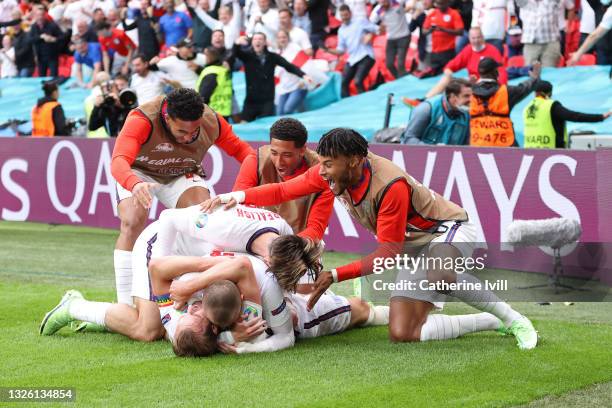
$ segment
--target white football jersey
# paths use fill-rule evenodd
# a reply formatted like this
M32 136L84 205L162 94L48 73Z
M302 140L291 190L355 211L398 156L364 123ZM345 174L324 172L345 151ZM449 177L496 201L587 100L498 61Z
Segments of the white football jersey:
M186 234L193 238L203 240L213 245L219 250L246 253L252 253L251 246L255 239L265 233L272 232L282 235L293 235L293 230L289 225L279 214L263 209L242 205L238 205L228 210L220 207L210 214L201 212L199 206L194 206L182 209L165 210L160 217L163 224L171 224L177 232Z

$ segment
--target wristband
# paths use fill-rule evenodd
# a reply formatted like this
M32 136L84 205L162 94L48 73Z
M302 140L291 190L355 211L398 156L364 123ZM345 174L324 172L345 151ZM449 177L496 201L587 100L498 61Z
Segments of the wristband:
M338 281L338 273L336 269L332 269L331 272L334 284L335 283L339 282Z
M244 202L245 201L245 197L246 195L244 191L236 191L234 192L226 193L218 195L219 200L220 199L221 203L226 204L232 199L233 199L239 204Z

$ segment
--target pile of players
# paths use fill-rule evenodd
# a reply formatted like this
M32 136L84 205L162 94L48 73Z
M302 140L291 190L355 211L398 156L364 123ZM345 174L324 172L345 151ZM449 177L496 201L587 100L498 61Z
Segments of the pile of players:
M445 258L471 257L477 237L464 209L425 187L392 162L368 151L368 142L354 130L342 128L332 129L321 138L315 153L306 147L307 131L297 119L281 118L270 127L270 143L255 151L234 135L230 126L191 91L182 88L142 106L133 115L146 116L150 129L145 139L135 132L122 132L115 147L111 169L118 184L121 229L114 254L118 304L85 300L79 292L71 289L44 318L39 333L49 336L69 324L77 331L108 330L140 341L169 340L177 356L207 356L219 351L226 353L268 352L293 347L295 340L337 333L355 327L388 324L391 342L406 342L450 339L475 331L494 330L515 336L520 349L533 349L537 343L537 334L530 321L488 290L454 290L445 292L399 289L390 294L389 306L373 306L357 297L349 298L335 295L329 289L332 283L372 274L374 259L405 253ZM379 246L366 257L329 271L322 266L323 238L336 197L359 223L375 235ZM233 191L211 199L200 163L213 143L242 163ZM441 267L413 272L399 270L396 280L465 283L467 288L479 280L470 275ZM441 310L448 296L465 302L482 312L468 315L448 315L430 312ZM166 206L159 219L145 228L146 218L154 195Z

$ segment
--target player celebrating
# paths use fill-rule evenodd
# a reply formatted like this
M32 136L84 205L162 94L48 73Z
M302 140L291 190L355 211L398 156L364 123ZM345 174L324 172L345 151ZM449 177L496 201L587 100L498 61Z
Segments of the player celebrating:
M257 150L256 155L250 155L243 161L233 189L237 191L266 184L287 181L303 174L318 163L318 158L315 152L306 147L308 134L306 129L300 121L292 118L281 118L270 127L270 144L261 147ZM317 241L322 240L333 206L334 197L330 190L312 194L266 208L278 214L289 223L295 234Z
M428 243L427 255L434 259L466 257L471 256L475 239L475 226L470 223L464 209L422 185L390 161L369 152L367 141L353 129L336 128L323 135L318 145L319 165L310 169L303 175L287 182L257 187L241 192L226 193L202 204L205 211L221 203L227 203L226 207L236 202L257 205L271 205L300 196L330 189L345 205L353 217L376 236L379 246L375 252L362 259L336 269L318 274L314 291L308 306L313 307L319 298L332 283L355 278L372 273L374 258L392 258L404 252L408 243L421 250ZM520 349L531 349L537 345L537 334L530 321L488 290L473 291L456 289L446 293L484 312L489 312L496 317L492 319L482 314L460 316L430 315L434 307L442 307L444 295L433 291L397 291L392 294L390 306L390 340L399 342L454 338L472 331L496 329L500 323L504 324L498 328L515 335ZM433 269L400 278L459 283L474 283L479 281L466 273L458 275L453 270ZM298 276L283 283L288 290L295 286ZM288 256L295 256L289 251L284 251ZM276 254L282 259L283 250Z
M118 303L130 304L131 262L131 251L137 238L144 228L153 193L167 208L185 207L196 204L209 197L201 163L208 149L214 144L239 161L254 152L248 144L238 139L225 119L203 103L198 93L190 89L176 89L165 97L161 96L141 105L130 113L117 139L112 156L111 171L117 182L118 200L118 211L121 222L120 233L114 250L114 261Z

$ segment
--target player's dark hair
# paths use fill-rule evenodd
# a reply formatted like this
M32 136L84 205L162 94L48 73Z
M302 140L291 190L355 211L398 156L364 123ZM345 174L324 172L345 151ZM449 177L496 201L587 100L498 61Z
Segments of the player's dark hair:
M206 288L202 301L203 306L207 311L207 313L213 323L221 329L229 328L235 322L236 318L239 314L241 307L241 294L235 283L228 280L221 280L213 283Z
M196 331L189 327L184 328L178 332L172 344L173 350L176 356L181 357L204 357L209 356L215 353L217 346L217 335L213 332L213 328L212 324L208 324L203 332Z
M174 119L179 119L185 121L195 121L201 119L204 109L204 104L202 99L198 93L195 90L187 88L179 88L171 91L167 96L167 112L170 117Z
M459 95L461 92L462 88L467 87L471 87L471 83L468 81L464 79L460 78L453 78L446 87L445 90L445 94L448 99L452 93L454 95Z
M323 246L308 238L304 238L294 235L287 235L276 238L272 243L270 247L270 270L276 278L279 285L283 290L295 292L299 280L307 273L316 279L322 269L321 257L323 253Z
M368 153L368 142L363 136L353 129L347 128L335 128L324 134L320 140L317 149L317 153L321 156L336 158L340 156L350 157L355 156L366 157Z
M299 120L291 118L280 118L270 127L270 139L276 139L286 141L293 141L296 148L300 148L304 146L308 137L308 133L306 128Z

